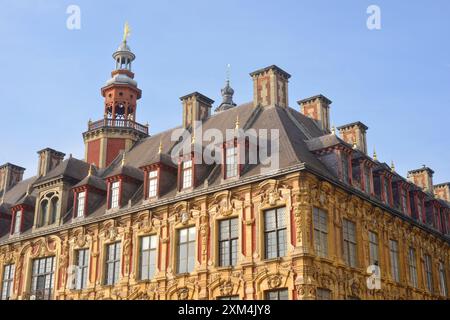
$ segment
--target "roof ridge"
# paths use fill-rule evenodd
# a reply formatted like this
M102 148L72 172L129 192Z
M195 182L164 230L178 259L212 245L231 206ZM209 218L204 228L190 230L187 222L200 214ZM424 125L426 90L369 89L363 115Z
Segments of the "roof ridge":
M307 128L296 119L295 118L291 113L293 109L291 108L286 108L286 112L289 118L294 124L308 139L312 139L313 137L313 136Z

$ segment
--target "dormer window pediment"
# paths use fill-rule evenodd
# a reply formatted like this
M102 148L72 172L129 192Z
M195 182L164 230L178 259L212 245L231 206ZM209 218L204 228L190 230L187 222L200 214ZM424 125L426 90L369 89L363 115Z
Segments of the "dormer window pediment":
M155 162L140 168L144 173L144 201L152 201L156 200L166 193L176 182L176 166L172 162L165 158L160 157L160 161Z

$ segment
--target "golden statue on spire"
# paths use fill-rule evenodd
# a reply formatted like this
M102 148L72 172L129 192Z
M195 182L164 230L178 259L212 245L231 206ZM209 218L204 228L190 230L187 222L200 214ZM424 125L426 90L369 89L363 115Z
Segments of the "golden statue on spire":
M131 31L130 27L129 26L128 22L126 22L124 27L123 42L127 42L128 37L129 38Z

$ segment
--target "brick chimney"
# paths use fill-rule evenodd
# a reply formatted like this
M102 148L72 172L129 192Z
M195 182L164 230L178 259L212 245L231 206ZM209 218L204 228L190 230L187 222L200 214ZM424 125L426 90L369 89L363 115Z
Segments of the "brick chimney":
M450 183L445 183L443 184L435 185L434 188L434 193L436 197L440 199L445 201L450 202Z
M24 172L26 169L9 163L3 164L5 165L0 166L0 192L5 192L9 190L21 181L22 181Z
M319 95L298 101L299 106L300 105L302 114L315 120L318 124L319 128L325 132L329 133L331 132L330 127L330 106L332 103L332 101L322 95Z
M434 193L433 186L433 177L434 171L424 165L421 169L413 170L408 172L408 180L421 188L425 191L433 194Z
M64 160L65 154L49 148L47 148L37 152L39 156L38 170L37 174L39 178L40 177L47 175L47 173L54 169L57 166Z
M183 127L186 128L190 127L194 121L203 121L207 119L211 114L211 109L214 102L213 100L197 92L195 92L188 95L181 97L180 100L182 101L183 111Z
M339 127L338 129L340 133L341 138L346 142L351 145L356 144L357 149L367 155L367 147L366 132L369 128L361 122L355 122Z
M291 75L274 65L261 69L251 73L250 76L252 77L254 85L254 103L255 107L259 106L264 107L268 107L275 106L287 108L289 104L288 97L288 83Z

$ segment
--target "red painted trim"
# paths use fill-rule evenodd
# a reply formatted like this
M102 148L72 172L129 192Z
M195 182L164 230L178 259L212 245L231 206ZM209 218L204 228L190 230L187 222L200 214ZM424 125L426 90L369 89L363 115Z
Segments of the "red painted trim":
M119 202L118 200L119 204L119 208L123 207L122 206L122 199L123 185L123 181L122 177L119 177Z
M111 197L110 199L111 194L110 189L111 191L111 183L109 180L107 183L107 209L110 209L111 207Z

